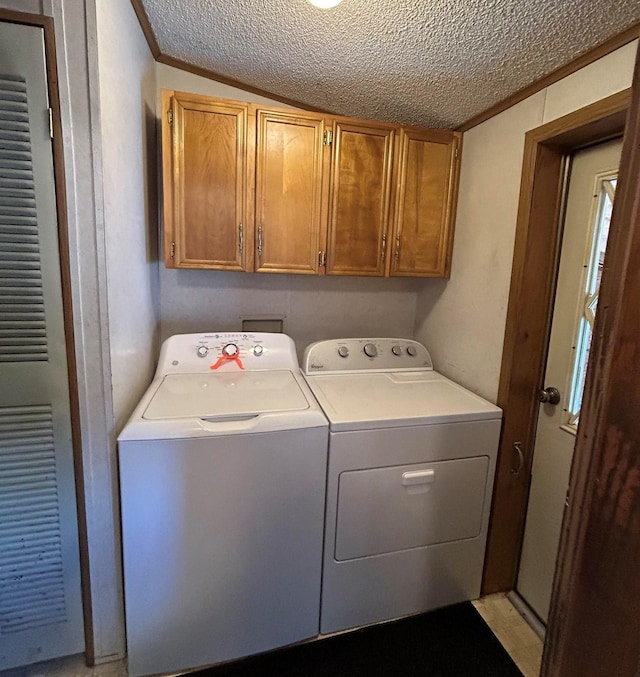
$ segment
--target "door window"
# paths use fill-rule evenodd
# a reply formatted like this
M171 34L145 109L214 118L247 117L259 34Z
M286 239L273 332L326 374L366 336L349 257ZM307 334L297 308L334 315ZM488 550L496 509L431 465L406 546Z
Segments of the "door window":
M574 351L568 391L567 416L566 424L573 430L577 429L584 390L586 373L594 326L602 273L617 180L617 172L597 176L594 193L594 200L591 215L591 224L584 263L585 273L583 277L583 296L579 307L572 349Z

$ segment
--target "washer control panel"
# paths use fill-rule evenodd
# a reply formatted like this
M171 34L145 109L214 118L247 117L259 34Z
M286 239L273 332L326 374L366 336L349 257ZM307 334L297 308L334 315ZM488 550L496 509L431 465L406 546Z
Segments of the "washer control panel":
M351 338L320 341L312 344L305 350L302 367L304 373L309 374L348 371L393 371L433 369L431 358L425 346L418 342L410 339L384 338L367 338L357 339Z
M162 346L156 375L171 373L204 373L237 371L261 369L298 369L298 362L294 344L291 338L284 334L260 332L213 332L209 333L175 335L167 339Z

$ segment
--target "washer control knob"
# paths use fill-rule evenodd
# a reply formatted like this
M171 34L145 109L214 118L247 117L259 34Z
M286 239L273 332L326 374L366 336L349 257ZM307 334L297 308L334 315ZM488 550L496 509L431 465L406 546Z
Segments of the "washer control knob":
M207 356L209 352L209 348L205 345L201 345L196 348L196 353L198 357L203 358Z
M347 358L349 354L349 349L348 347L343 345L344 346L339 346L337 351L339 356L343 358Z
M377 349L374 343L366 343L363 348L364 353L369 357L373 358L377 356Z
M393 345L391 350L394 356L400 356L402 353L402 348L401 346L396 344L397 345Z
M229 343L223 346L222 351L223 355L230 357L235 357L239 352L238 346L233 343Z
M259 356L263 355L264 349L262 345L255 345L253 348L253 353L254 355L259 357Z
M406 351L409 356L414 357L417 355L417 350L415 346L411 345L407 346Z

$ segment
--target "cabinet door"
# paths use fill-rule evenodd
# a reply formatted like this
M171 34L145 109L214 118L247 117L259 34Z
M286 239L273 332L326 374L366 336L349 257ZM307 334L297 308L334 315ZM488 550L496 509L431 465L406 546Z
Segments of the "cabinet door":
M396 196L393 253L391 276L423 276L448 277L453 233L453 214L458 162L456 151L460 136L452 132L433 130L415 130L401 129L399 139L399 154L396 176Z
M333 129L333 146L329 211L329 239L327 251L327 274L381 276L385 274L385 263L387 244L393 144L395 131L394 126L369 123L335 121Z
M171 240L166 242L169 248L166 258L168 266L183 268L208 268L230 270L246 270L246 262L244 241L247 209L247 128L248 106L233 102L224 102L194 95L175 94L172 98L172 161L170 190L172 203L165 211L165 219L168 223Z
M323 226L323 142L324 120L316 117L267 111L258 111L256 175L256 270L260 272L285 272L315 274L319 272L319 255L324 248L327 230Z

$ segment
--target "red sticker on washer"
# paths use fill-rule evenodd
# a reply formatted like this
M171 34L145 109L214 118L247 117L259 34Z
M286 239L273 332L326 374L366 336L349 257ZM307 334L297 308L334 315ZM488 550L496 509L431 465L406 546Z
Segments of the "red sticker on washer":
M223 363L229 360L236 362L236 363L241 370L244 370L244 367L240 358L239 355L226 355L222 354L219 358L216 363L210 366L210 370L215 370L219 368Z

